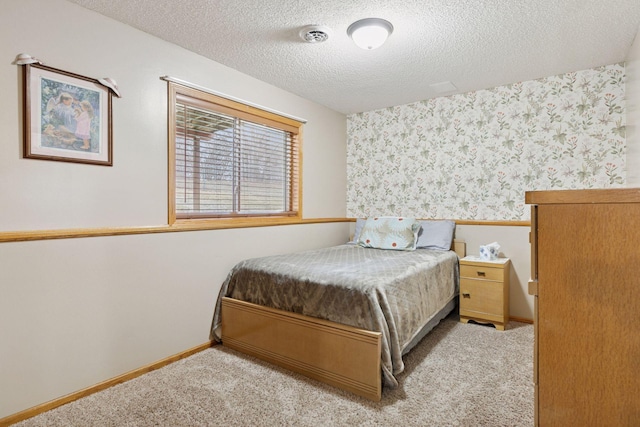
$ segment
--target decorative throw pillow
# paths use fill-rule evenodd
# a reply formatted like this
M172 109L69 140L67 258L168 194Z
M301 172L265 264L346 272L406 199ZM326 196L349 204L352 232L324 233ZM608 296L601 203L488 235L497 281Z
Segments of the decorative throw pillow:
M448 220L442 220L438 221L421 221L421 228L418 234L417 248L421 248L445 250L450 250L453 238L455 227L455 222Z
M367 219L358 238L358 245L365 247L382 249L412 251L416 249L417 234L420 229L420 222L413 218L397 217L373 217Z

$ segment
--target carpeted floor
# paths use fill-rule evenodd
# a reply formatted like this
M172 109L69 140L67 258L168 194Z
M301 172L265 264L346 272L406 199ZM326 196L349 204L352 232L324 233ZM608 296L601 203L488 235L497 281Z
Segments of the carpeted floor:
M372 402L238 353L221 346L217 346L132 380L19 423L15 426L327 426L368 426L389 425L412 426L533 426L533 325L511 322L507 330L500 332L489 326L459 323L454 315L444 320L417 346L405 357L406 369L399 377L400 387L394 390L384 389L381 402Z

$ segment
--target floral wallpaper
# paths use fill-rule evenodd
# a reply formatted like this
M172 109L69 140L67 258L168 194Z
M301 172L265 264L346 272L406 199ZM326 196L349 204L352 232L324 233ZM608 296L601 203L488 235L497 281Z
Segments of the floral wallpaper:
M475 220L529 220L530 211L524 200L524 192L530 190L598 188L619 187L625 183L625 156L624 65L617 64L540 79L351 115L347 117L347 216L366 217L372 215L401 215L422 218L441 218Z

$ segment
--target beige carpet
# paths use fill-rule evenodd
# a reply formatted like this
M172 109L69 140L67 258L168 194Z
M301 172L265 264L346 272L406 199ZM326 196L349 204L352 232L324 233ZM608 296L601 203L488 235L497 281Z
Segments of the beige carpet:
M214 347L161 369L22 422L15 426L315 426L374 426L383 425L418 426L533 426L533 405L534 399L532 379L533 326L512 321L505 332L497 331L491 327L457 322L457 317L451 316L440 323L406 358L406 371L399 376L400 389L384 390L381 402L375 403L246 356L220 346Z

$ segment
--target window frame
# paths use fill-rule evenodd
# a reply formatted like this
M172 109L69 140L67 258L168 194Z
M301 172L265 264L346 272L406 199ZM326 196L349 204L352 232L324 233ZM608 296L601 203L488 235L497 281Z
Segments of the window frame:
M303 122L234 100L222 97L218 95L170 81L168 83L168 224L178 226L183 225L192 226L198 224L205 226L217 225L221 228L238 227L246 227L298 223L302 222L302 138ZM295 153L290 162L297 164L293 169L290 193L292 211L280 214L241 214L225 216L215 215L194 215L189 218L180 218L176 211L176 153L177 103L180 96L191 98L206 104L212 104L217 107L211 111L221 112L232 115L237 118L280 129L295 134Z

